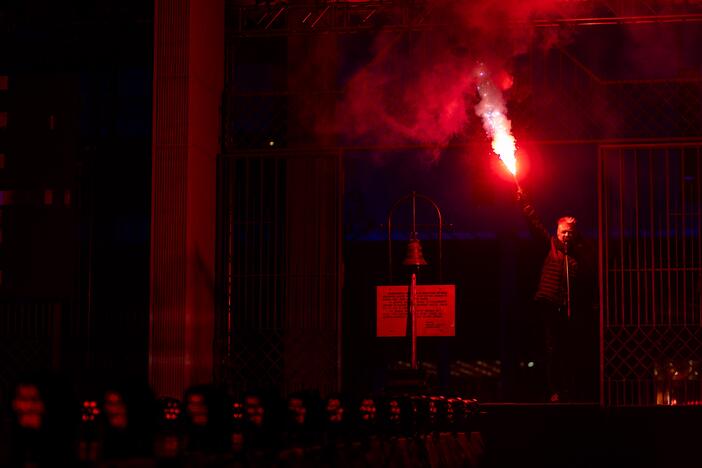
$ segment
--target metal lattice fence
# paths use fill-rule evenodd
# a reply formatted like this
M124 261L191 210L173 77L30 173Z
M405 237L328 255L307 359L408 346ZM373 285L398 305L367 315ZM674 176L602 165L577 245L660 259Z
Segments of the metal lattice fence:
M274 155L252 153L222 156L220 162L220 207L219 224L221 258L220 273L221 289L218 331L224 383L235 393L253 390L275 389L285 392L314 387L326 392L338 389L339 369L338 327L340 276L339 250L340 194L338 155L287 152Z
M702 325L702 165L700 144L660 145L605 146L600 150L600 202L602 350L603 379L601 388L605 402L610 405L697 404L701 401Z

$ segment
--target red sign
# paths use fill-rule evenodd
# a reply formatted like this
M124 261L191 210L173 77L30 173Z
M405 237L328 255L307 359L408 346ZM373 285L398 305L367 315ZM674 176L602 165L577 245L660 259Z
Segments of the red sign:
M417 336L455 336L455 285L417 285L417 302L416 306L417 316ZM397 286L377 286L376 305L376 323L377 327L376 336L381 337L390 337L407 336L407 321L409 312L408 299L408 285L399 285Z

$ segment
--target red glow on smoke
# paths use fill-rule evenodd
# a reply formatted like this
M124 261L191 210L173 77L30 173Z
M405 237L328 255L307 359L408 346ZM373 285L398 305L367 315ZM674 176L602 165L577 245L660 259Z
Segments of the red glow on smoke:
M470 72L472 63L461 59L449 58L436 63L437 57L432 57L426 67L417 62L401 57L395 57L385 60L378 60L354 76L349 82L347 88L347 98L340 116L345 131L354 138L363 142L373 142L381 141L386 144L419 143L440 146L446 145L452 136L461 131L467 121L469 103L466 99L467 94L472 88L472 78Z
M500 70L496 75L494 79L496 84L500 90L505 91L509 89L513 86L514 82L513 76L505 70Z
M558 13L559 0L515 1L478 0L469 2L435 0L430 1L445 25L441 30L424 35L420 33L409 39L401 34L379 33L374 48L376 56L348 80L345 91L345 99L337 111L341 132L355 144L383 145L418 144L429 145L439 151L465 130L470 118L474 118L475 88L474 66L479 62L486 63L489 70L501 70L491 77L497 90L506 91L512 87L513 79L508 70L510 60L517 54L525 52L533 30L527 23L534 14ZM499 140L498 148L509 146L509 141Z

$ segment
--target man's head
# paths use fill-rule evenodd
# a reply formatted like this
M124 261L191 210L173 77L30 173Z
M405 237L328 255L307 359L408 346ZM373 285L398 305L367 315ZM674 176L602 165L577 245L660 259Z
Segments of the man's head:
M557 232L557 237L559 241L565 244L571 241L574 237L576 233L576 225L577 223L575 218L571 216L566 216L558 219Z

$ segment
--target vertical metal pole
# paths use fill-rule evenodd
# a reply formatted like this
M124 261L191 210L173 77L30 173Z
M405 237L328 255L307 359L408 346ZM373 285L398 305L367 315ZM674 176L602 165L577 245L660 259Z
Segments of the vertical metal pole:
M680 148L680 175L679 184L681 188L680 192L681 196L680 204L681 220L681 229L680 229L682 245L682 256L678 258L678 266L680 267L682 276L682 311L683 315L682 322L686 327L688 323L687 318L687 279L688 271L687 242L686 220L687 210L685 193L686 189L685 178L685 148Z
M567 305L567 318L570 319L571 317L571 293L570 282L568 254L566 253L564 256L565 267L566 277L566 283Z
M337 223L337 260L336 264L337 290L337 312L336 316L337 340L337 348L336 391L341 391L342 386L343 352L343 340L344 336L343 321L343 296L341 292L344 290L343 275L343 196L344 190L343 186L344 180L344 151L340 149L337 155L337 190L336 195L337 213L336 211Z
M413 191L412 194L412 235L411 233L413 240L416 236L416 192Z
M605 269L604 254L608 251L608 247L606 235L609 230L604 226L607 221L606 210L608 205L606 196L604 175L605 167L605 152L601 147L599 150L599 165L597 174L598 196L599 207L598 214L598 232L599 236L598 249L599 297L599 400L601 408L605 405L605 386L604 363L604 353L605 345L604 340L605 318L605 287L609 289L609 270ZM611 402L611 396L606 400Z
M658 263L656 253L656 238L658 234L656 230L656 222L655 218L656 214L654 200L654 191L655 187L654 178L653 153L649 148L648 155L648 163L649 185L648 189L649 195L648 203L649 207L650 231L651 279L651 320L652 326L656 326L659 310L656 294L657 286L656 278L657 280L656 270Z
M700 177L702 176L700 156L700 148L697 146L695 159L696 163L696 176L695 181L696 197L694 198L697 209L696 217L697 219L697 228L695 241L696 241L698 254L697 263L698 268L702 265L702 246L699 241L702 237L702 209L701 204L702 198L700 190ZM694 300L698 301L698 314L697 323L702 327L702 302L699 297ZM698 269L695 277L695 292L700 283L700 273Z
M642 272L641 263L641 250L640 227L639 182L638 174L639 170L638 155L638 149L633 150L633 166L634 206L634 220L632 233L635 237L636 287L636 308L637 314L636 325L640 328L642 321L642 312L641 305L642 299L646 301L646 294L642 294L641 276ZM631 289L633 290L633 284ZM645 258L644 265L645 267Z
M666 259L667 265L666 269L667 289L667 307L666 311L668 326L672 326L674 310L673 307L673 290L672 277L671 240L672 233L671 224L671 209L670 200L671 196L670 181L670 156L669 151L666 147L665 152L664 163L665 175L664 179L665 183L665 221L666 243Z
M416 317L416 272L413 272L411 277L410 292L410 304L411 326L411 366L413 370L417 370L416 336L417 338L416 325L417 322ZM411 237L416 239L416 192L412 191L412 232Z
M618 202L618 216L619 238L619 260L618 291L620 299L619 303L617 304L619 320L618 325L624 326L630 324L626 319L625 292L625 267L628 267L625 257L625 242L624 219L624 194L625 180L624 175L625 171L623 149L618 150L618 172L619 180L618 193L619 197Z
M416 336L417 338L416 327L416 273L412 272L411 279L409 297L409 305L411 325L411 366L413 370L417 370Z

